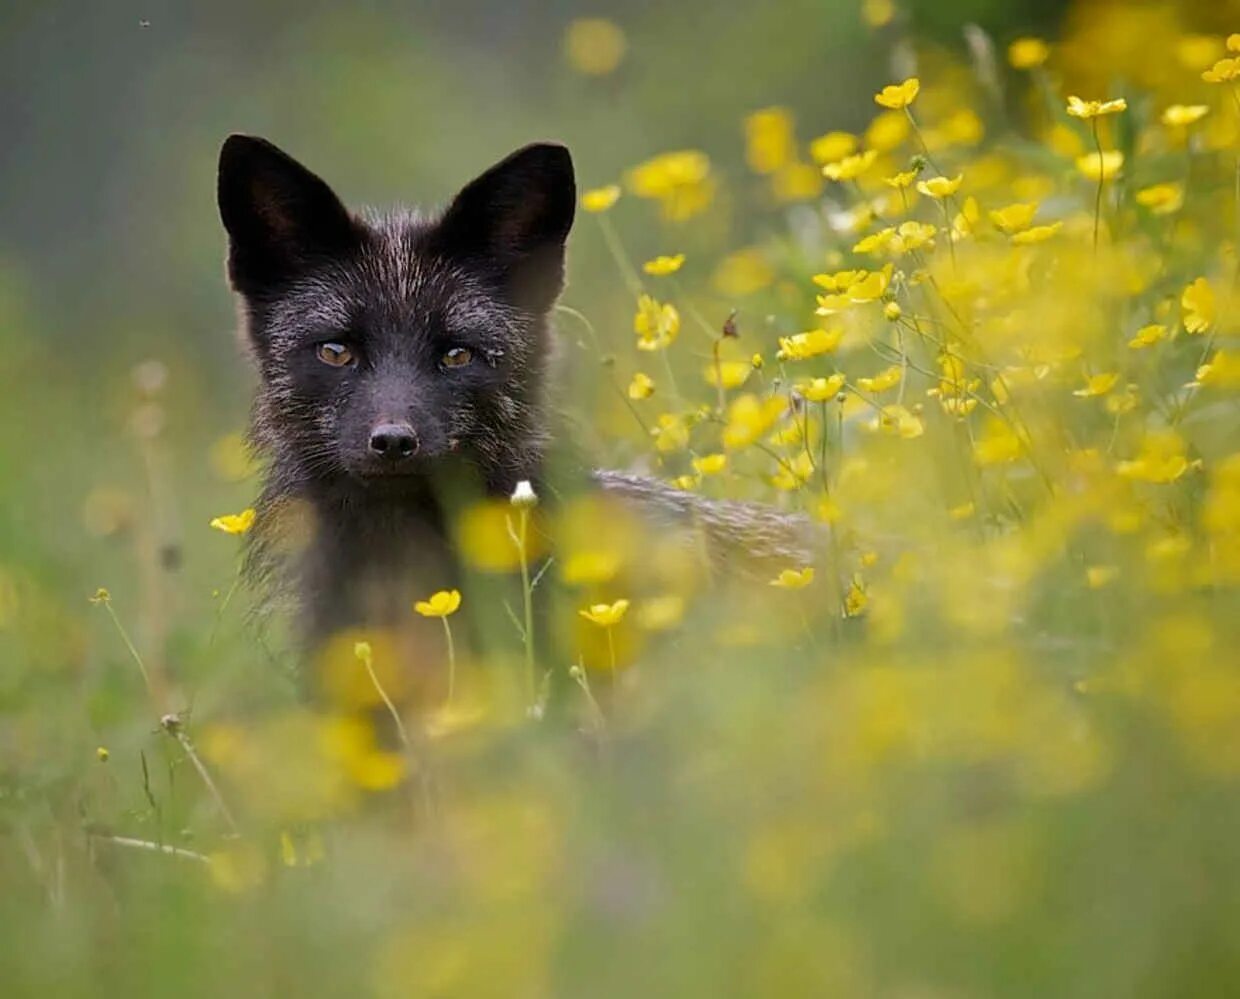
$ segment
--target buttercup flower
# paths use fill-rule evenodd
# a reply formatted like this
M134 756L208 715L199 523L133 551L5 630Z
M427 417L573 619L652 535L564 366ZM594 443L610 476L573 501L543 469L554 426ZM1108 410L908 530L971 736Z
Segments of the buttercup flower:
M648 295L643 294L639 298L637 311L634 318L634 330L638 337L638 350L653 351L666 348L674 341L680 330L680 314L673 304L660 302Z
M643 263L643 270L648 274L654 276L665 276L673 274L680 270L685 260L685 254L677 254L672 256L662 255Z
M941 176L922 181L917 184L917 189L923 194L936 199L943 199L956 193L963 181L963 173L953 178L949 178Z
M1106 151L1101 154L1094 152L1078 158L1076 162L1077 169L1083 176L1092 181L1105 180L1110 180L1118 174L1124 163L1124 154L1119 151Z
M886 86L875 97L875 102L884 107L897 110L906 108L913 103L920 89L920 83L918 78L912 77L899 84Z
M1121 112L1127 109L1126 99L1121 98L1104 101L1085 101L1076 96L1069 96L1067 100L1067 113L1071 116L1083 119L1091 119Z
M1181 302L1184 328L1189 333L1196 334L1206 332L1214 322L1216 315L1216 305L1213 290L1204 277L1200 277L1190 284L1181 295Z
M457 611L461 605L462 599L460 592L456 589L444 591L439 591L430 596L427 600L415 602L414 609L418 614L427 617L443 618L449 616Z
M252 508L248 508L237 514L222 515L212 519L209 526L222 532L234 535L242 535L249 531L256 519L256 511Z
M1169 126L1186 126L1201 120L1209 111L1209 107L1205 105L1185 105L1175 104L1164 110L1160 118L1163 124Z
M613 184L604 187L585 191L581 197L581 208L588 213L601 213L611 209L621 196L622 192L620 186Z
M640 400L648 398L653 394L655 387L653 380L646 373L638 372L633 375L627 390L628 398L635 400Z
M1015 40L1008 46L1008 61L1013 68L1023 70L1033 69L1044 64L1049 57L1050 51L1046 43L1041 39L1034 37L1023 37Z
M822 168L823 175L834 181L847 181L857 179L872 167L877 158L877 151L871 149L862 153L848 156L837 162L829 163Z
M787 589L803 589L812 583L814 579L814 567L805 567L800 569L794 569L790 568L782 570L776 578L769 584L775 587Z
M579 611L580 616L601 627L609 628L619 623L623 618L629 607L630 603L629 599L619 599L610 604L604 603L595 604Z

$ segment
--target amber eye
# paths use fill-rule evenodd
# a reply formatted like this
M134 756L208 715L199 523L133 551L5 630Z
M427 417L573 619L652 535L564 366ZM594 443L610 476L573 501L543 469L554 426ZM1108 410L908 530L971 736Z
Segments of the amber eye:
M316 355L320 361L330 366L337 367L344 367L353 361L354 355L350 348L342 344L334 342L327 342L318 345L316 349Z
M472 359L472 354L469 349L461 347L456 347L447 351L441 358L441 365L446 368L456 368L463 367L471 363Z

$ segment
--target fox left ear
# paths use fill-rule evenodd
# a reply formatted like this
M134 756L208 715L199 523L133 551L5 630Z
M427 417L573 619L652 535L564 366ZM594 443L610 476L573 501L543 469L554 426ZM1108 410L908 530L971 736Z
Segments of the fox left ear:
M562 145L544 143L525 146L486 171L459 192L430 236L434 250L483 268L499 279L517 306L539 312L548 310L563 286L564 245L575 215L576 193L573 165L569 151Z

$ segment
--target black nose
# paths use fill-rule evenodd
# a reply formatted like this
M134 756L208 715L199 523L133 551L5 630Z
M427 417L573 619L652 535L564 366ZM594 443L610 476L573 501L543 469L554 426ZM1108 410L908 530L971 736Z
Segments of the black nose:
M369 450L374 455L391 460L399 460L411 456L418 450L419 444L418 438L412 427L406 423L382 423L372 429L369 441Z

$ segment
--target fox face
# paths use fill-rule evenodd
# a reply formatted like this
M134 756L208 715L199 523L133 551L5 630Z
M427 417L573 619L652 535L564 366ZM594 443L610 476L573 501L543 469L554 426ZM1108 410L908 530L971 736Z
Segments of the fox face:
M564 147L542 143L519 150L469 183L437 217L404 212L381 215L351 215L324 181L263 139L233 135L222 146L217 201L229 239L228 274L241 299L244 330L260 375L253 437L268 454L283 491L388 494L412 489L446 463L466 467L489 491L510 490L517 480L531 477L545 441L543 393L548 349L547 315L563 285L565 241L573 220L576 197L571 158Z

